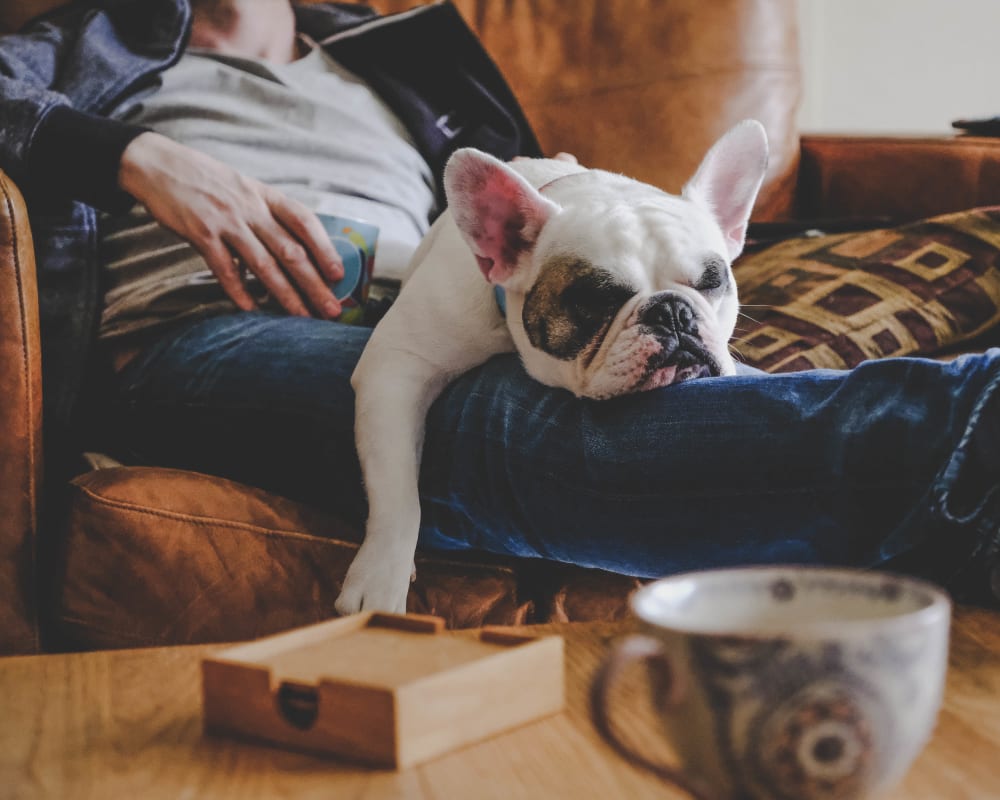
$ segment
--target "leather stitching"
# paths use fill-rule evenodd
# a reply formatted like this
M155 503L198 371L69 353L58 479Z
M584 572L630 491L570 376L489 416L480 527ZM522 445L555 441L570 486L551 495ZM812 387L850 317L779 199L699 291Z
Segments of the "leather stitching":
M160 509L120 500L115 500L99 495L89 488L77 485L76 489L85 494L97 504L145 515L184 522L200 526L213 526L232 529L245 530L270 536L297 538L307 541L323 543L341 543L356 549L359 544L343 540L317 536L300 532L268 528L254 524L206 516L189 514Z

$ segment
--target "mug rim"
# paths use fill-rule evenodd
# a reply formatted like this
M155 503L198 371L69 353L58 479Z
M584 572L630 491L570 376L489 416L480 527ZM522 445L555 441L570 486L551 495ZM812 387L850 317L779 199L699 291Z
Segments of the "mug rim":
M891 627L895 629L928 626L940 623L941 619L950 620L952 605L951 599L943 588L927 580L892 572L839 567L788 564L784 565L755 565L696 570L673 574L654 580L632 593L628 604L637 619L653 628L687 635L750 638L768 638L793 635L799 638L827 636L834 632L838 637L870 634L873 629ZM713 627L702 624L685 624L679 619L667 620L657 619L641 607L659 585L713 576L761 574L766 572L793 577L808 573L836 578L858 580L885 585L887 581L923 592L931 599L926 605L910 610L877 617L852 618L807 619L774 625L719 626Z
M321 221L326 220L362 225L367 227L373 229L372 237L377 238L381 231L379 225L370 221L370 220L358 217L350 217L314 210L314 213Z

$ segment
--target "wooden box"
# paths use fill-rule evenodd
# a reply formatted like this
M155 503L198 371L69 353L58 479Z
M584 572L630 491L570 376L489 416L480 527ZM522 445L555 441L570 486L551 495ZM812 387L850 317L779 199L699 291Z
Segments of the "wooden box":
M380 766L408 767L458 747L563 709L564 703L563 640L557 636L535 637L498 629L484 629L475 636L444 632L444 621L436 617L366 613L318 624L220 651L202 661L204 719L206 730L263 739L286 747L329 753Z

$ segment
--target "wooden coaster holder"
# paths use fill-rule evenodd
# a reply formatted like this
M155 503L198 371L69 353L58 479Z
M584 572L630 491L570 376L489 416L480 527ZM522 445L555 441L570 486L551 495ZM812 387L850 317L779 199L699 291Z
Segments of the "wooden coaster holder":
M559 711L564 707L563 640L556 636L535 637L500 628L483 628L476 637L445 632L443 619L428 616L364 613L302 628L217 652L202 661L204 723L207 731L245 736L292 748L336 755L378 766L408 767L461 746Z

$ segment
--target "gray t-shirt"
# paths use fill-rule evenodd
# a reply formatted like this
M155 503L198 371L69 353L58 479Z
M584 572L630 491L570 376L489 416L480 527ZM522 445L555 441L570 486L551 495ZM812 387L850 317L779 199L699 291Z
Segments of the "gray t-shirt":
M308 42L309 54L285 66L190 48L175 66L163 73L158 87L121 105L112 116L146 126L178 142L204 152L244 174L275 187L316 211L370 222L380 227L375 274L386 277L400 277L429 223L435 204L432 172L398 119L364 82L339 65L319 47ZM105 273L105 298L100 337L116 339L188 317L235 310L200 255L183 239L159 224L138 204L127 214L102 220L101 255Z

